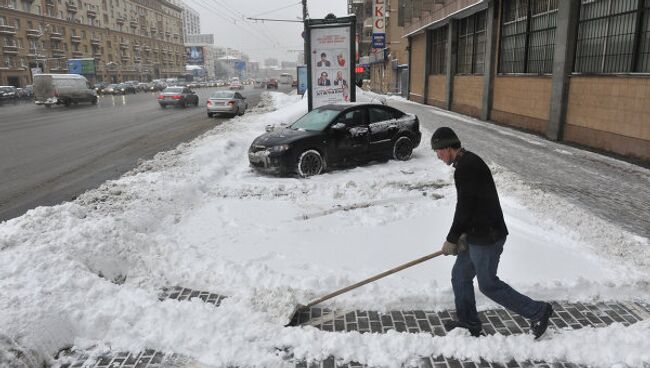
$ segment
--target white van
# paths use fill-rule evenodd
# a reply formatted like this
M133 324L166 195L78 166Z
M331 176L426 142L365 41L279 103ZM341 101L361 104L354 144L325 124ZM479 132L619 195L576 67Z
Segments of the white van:
M33 90L34 94L34 100L37 105L45 105L47 108L54 104L63 104L68 107L71 103L86 102L97 104L97 93L85 77L77 74L38 74L34 76Z

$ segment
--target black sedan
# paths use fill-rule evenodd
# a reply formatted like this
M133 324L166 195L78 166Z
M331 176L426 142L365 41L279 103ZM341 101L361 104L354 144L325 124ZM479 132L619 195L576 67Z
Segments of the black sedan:
M176 87L167 87L160 93L158 97L158 101L161 107L164 108L169 105L178 106L184 108L189 105L198 106L199 102L198 95L186 87L174 86Z
M392 107L376 104L348 104L323 105L311 111L286 128L276 130L272 129L254 140L248 152L249 162L253 168L262 172L283 175L295 173L303 177L317 175L329 167L363 163L373 160L383 161L392 158L398 160L410 160L413 149L419 145L421 137L417 115L402 112Z

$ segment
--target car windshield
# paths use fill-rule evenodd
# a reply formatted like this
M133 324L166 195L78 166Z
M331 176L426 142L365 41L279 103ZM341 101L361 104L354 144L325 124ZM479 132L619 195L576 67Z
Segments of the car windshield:
M322 108L318 108L304 115L291 125L290 128L295 130L302 129L309 131L320 131L324 130L331 121L339 114L340 110L335 110Z
M12 90L12 88L8 87L0 87L0 91L7 92L13 91Z
M222 91L219 91L215 92L209 97L214 98L230 98L234 97L234 92Z
M164 92L182 92L183 90L183 88L181 87L169 87L164 90Z

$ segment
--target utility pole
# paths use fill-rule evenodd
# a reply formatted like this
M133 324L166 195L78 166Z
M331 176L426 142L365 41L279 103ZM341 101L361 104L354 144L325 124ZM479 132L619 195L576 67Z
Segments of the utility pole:
M309 55L307 39L308 35L307 34L307 20L308 16L307 5L307 0L302 0L303 18L303 29L304 51L304 64L307 65L307 63Z

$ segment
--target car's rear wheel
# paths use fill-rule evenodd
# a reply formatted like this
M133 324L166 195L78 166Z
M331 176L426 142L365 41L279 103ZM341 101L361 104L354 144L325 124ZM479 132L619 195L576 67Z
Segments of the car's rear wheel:
M397 139L394 144L393 149L393 158L397 160L404 161L409 160L411 157L413 149L413 144L410 138L406 137L407 136L402 136Z
M213 117L213 113L208 112L207 115L210 119L211 118Z
M315 150L307 150L301 154L298 160L297 167L297 173L302 177L307 177L316 175L320 174L323 170L325 166L325 162L319 152Z

